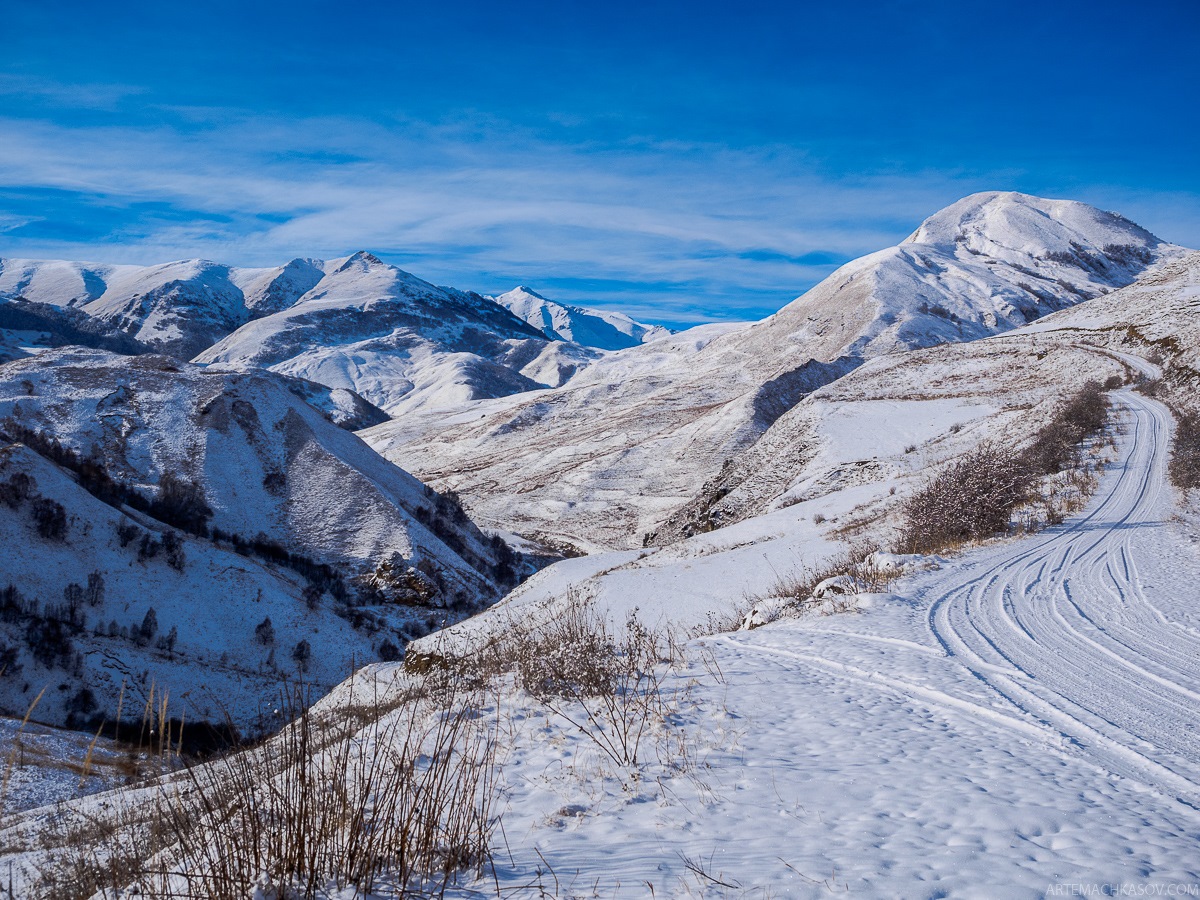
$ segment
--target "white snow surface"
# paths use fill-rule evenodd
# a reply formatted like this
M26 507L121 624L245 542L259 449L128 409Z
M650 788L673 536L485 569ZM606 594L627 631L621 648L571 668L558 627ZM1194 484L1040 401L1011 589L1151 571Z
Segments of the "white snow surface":
M550 339L567 341L603 350L620 350L668 336L673 331L662 326L641 324L623 313L585 308L551 301L525 286L519 286L510 291L490 298L539 330Z
M883 897L1046 897L1088 886L1097 896L1149 896L1114 891L1200 891L1200 614L1192 588L1200 574L1196 537L1172 522L1175 497L1163 480L1171 418L1161 405L1126 391L1119 393L1120 453L1084 514L1033 537L994 543L903 579L857 614L805 617L695 641L711 658L678 676L695 683L677 722L691 733L699 769L693 778L652 768L650 777L633 782L605 775L578 734L534 709L520 712L503 769L508 799L499 876L502 890L526 883L539 871L569 896L707 896L717 888L688 869L691 862L733 889L717 896L824 896L830 892ZM619 620L630 606L685 622L694 617L678 604L689 588L664 595L664 581L645 572L593 601ZM727 598L753 576L747 558L730 551L720 556ZM643 561L614 554L604 561L625 570ZM678 577L703 581L680 559ZM562 566L596 568L600 560L576 560Z

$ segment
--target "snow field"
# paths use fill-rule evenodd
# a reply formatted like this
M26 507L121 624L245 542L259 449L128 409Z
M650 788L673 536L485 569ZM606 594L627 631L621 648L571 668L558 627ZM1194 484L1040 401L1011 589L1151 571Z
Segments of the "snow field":
M539 720L517 740L503 768L509 797L504 826L512 861L502 884L516 887L534 871L550 871L562 896L673 896L818 896L841 889L867 896L944 897L1041 897L1062 884L1185 885L1200 883L1197 728L1200 644L1190 589L1200 569L1195 553L1165 521L1171 497L1161 486L1165 413L1158 404L1126 393L1121 402L1129 421L1120 463L1109 470L1087 512L1041 535L972 551L944 568L911 576L859 615L805 618L697 641L721 677L688 675L688 714L702 740L702 766L687 773L657 774L631 789L579 769L579 735Z

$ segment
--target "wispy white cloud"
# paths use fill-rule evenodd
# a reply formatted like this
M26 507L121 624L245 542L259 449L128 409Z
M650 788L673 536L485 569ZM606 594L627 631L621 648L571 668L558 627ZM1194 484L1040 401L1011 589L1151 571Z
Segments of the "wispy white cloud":
M39 217L29 216L12 215L0 212L0 233L9 232L37 221Z
M8 72L0 72L0 97L19 98L27 101L32 99L61 108L71 108L89 110L109 110L117 108L122 102L146 94L145 88L136 85L101 82L66 82L30 75L25 75Z

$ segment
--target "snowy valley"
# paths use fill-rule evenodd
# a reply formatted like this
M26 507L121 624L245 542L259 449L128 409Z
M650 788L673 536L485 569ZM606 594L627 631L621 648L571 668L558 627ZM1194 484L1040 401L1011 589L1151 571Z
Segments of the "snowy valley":
M849 263L764 321L679 331L546 299L525 286L494 297L432 285L367 253L256 270L194 260L150 267L0 260L0 651L1 897L822 897L1043 897L1077 885L1200 890L1200 519L1191 487L1200 485L1200 253L1166 243L1118 214L1012 192L971 195L924 220L906 241ZM987 526L953 529L954 501L992 514ZM921 506L949 483L950 507Z

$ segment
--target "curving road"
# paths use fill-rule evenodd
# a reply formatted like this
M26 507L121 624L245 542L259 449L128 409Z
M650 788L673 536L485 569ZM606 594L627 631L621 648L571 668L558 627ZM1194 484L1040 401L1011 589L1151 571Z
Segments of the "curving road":
M1150 589L1140 568L1146 560L1161 569L1161 558L1148 552L1160 541L1169 498L1164 486L1171 417L1162 405L1127 390L1112 396L1129 413L1117 478L1105 479L1086 514L1032 540L1020 542L973 571L961 573L939 586L927 613L927 629L938 647L1017 709L1020 717L1073 744L1106 771L1135 780L1200 809L1200 632L1170 617L1156 603L1156 593L1195 590L1185 578L1172 582L1173 572L1154 571L1155 589Z
M891 613L809 624L802 640L763 632L725 636L720 641L738 652L787 658L857 685L905 697L1003 729L1021 741L1038 738L1118 779L1128 779L1200 811L1200 571L1195 552L1166 521L1172 514L1172 493L1165 487L1171 416L1163 405L1125 389L1110 395L1123 426L1119 455L1083 514L1029 539L973 551L952 567L920 577L911 585L922 601L911 615Z

